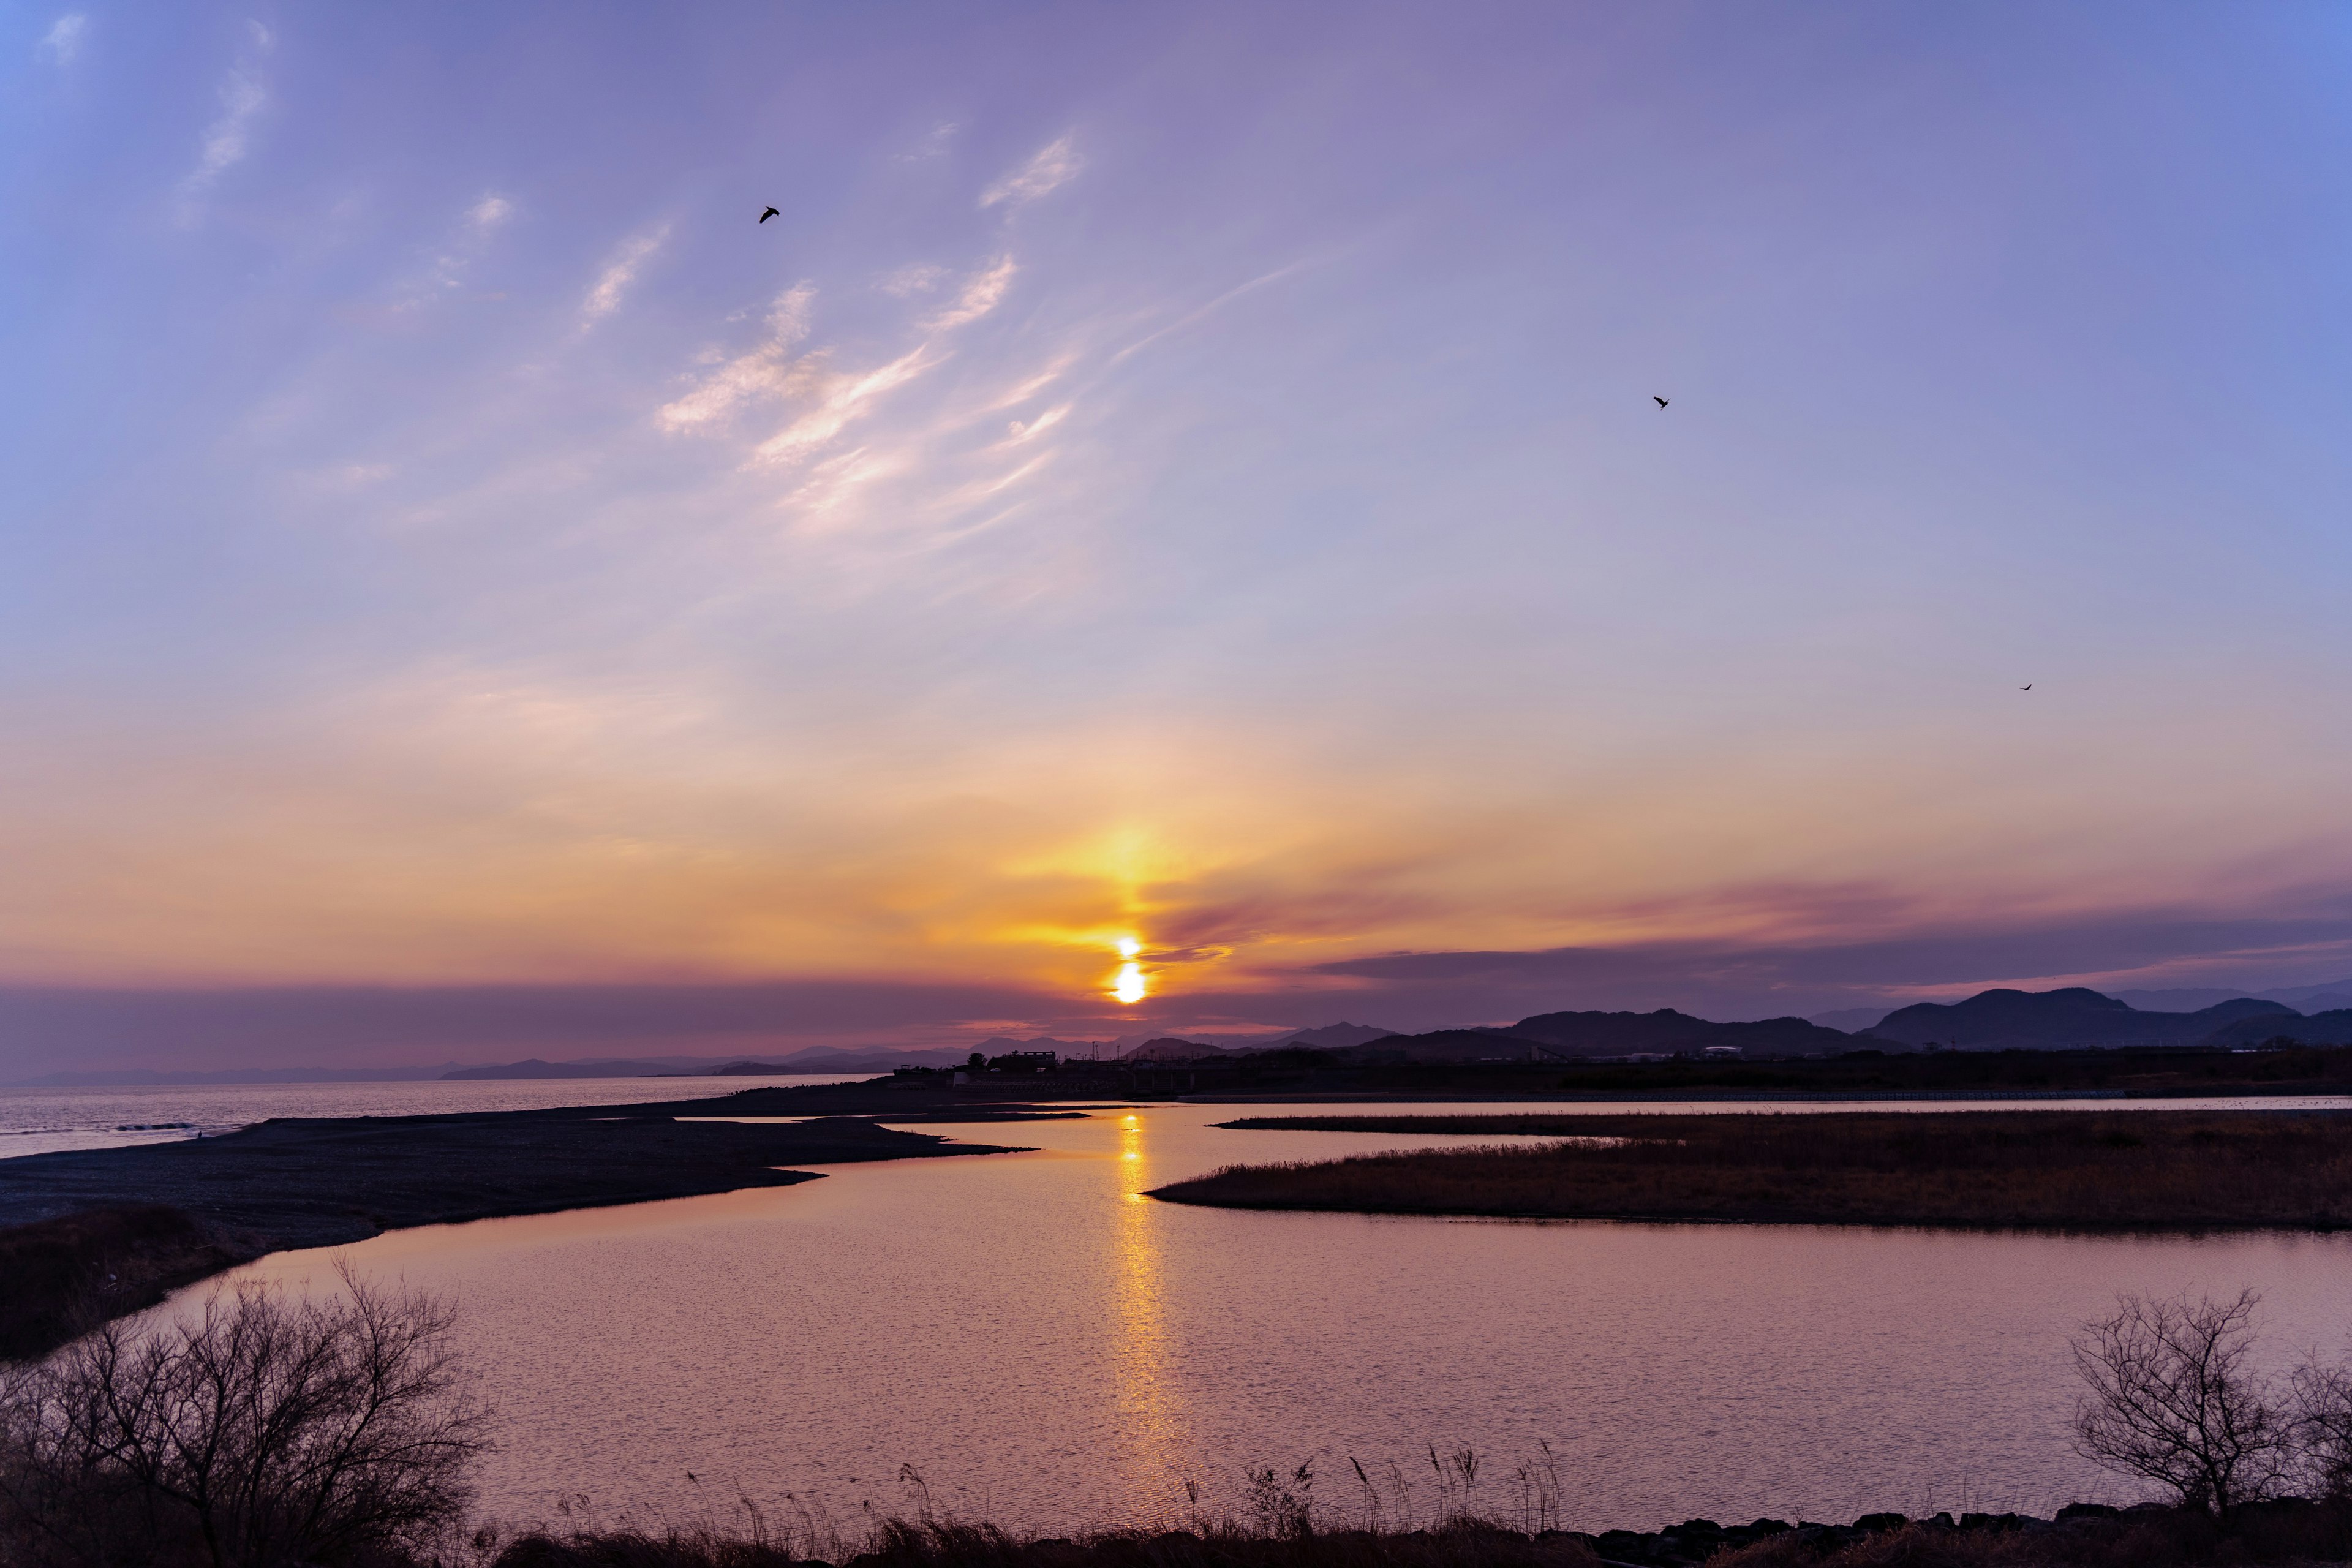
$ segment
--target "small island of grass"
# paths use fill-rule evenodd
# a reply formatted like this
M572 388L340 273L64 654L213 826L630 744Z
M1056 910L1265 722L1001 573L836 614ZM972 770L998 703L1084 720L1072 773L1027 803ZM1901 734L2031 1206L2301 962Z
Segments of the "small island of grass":
M1232 1128L1494 1136L1540 1140L1361 1155L1326 1161L1235 1165L1151 1192L1166 1202L1242 1208L1517 1217L2183 1231L2242 1228L2338 1229L2352 1226L2352 1112L2214 1111L1755 1114L1579 1114L1253 1118L1223 1124Z

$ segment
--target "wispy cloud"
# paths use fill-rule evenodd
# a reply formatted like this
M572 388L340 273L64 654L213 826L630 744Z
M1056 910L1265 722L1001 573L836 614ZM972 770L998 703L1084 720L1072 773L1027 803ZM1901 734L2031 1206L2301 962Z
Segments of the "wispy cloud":
M969 279L951 305L924 323L929 331L941 331L965 325L990 313L1000 303L1017 268L1010 256L1001 258L994 266Z
M760 467L790 464L809 456L833 439L868 407L887 394L919 377L939 360L928 342L887 364L860 375L826 377L814 405L753 450L752 462Z
M1234 300L1297 272L1312 263L1301 260L1273 270L1234 287L1174 321L1154 331L1112 355L1107 363L1115 366L1162 338L1198 322Z
M749 403L785 396L812 377L816 367L807 361L794 361L792 352L809 332L809 311L816 294L813 286L803 282L776 299L765 321L767 335L758 346L732 359L719 359L718 368L699 377L689 391L656 411L656 425L671 432L690 430L723 420Z
M914 264L899 268L883 277L875 286L881 291L898 299L931 291L948 276L948 268L933 264Z
M39 43L37 52L61 67L70 65L79 53L88 28L88 17L81 13L67 13L57 17Z
M664 245L671 227L665 224L627 239L616 251L583 302L583 329L607 316L618 308L628 287L634 282L641 267Z
M804 284L779 300L767 321L767 338L752 350L730 359L721 359L686 393L657 410L655 422L665 430L682 431L716 424L752 402L773 398L802 399L805 405L784 427L755 445L747 460L752 468L793 466L812 458L890 394L917 379L949 357L943 336L992 312L1003 300L1018 267L1009 255L969 278L947 307L917 324L924 335L915 346L878 367L860 372L837 369L823 348L796 357L793 350L809 331L807 312L814 291ZM856 470L871 478L869 464Z
M267 102L267 93L259 75L259 62L271 49L275 39L268 29L257 21L247 22L249 49L226 75L217 92L222 111L204 132L197 166L182 181L183 221L192 221L195 214L195 201L228 169L243 160L250 151L252 123Z
M921 162L940 156L948 150L961 127L956 122L944 121L934 126L912 149L895 155L895 161L906 163Z
M493 235L511 218L514 209L511 200L497 193L487 193L467 209L455 232L433 258L422 280L406 289L397 302L398 309L415 309L458 288L468 271L486 250Z
M1083 164L1075 149L1073 137L1066 135L1039 151L1023 168L984 191L978 204L983 208L1004 205L1019 206L1045 195L1076 175Z

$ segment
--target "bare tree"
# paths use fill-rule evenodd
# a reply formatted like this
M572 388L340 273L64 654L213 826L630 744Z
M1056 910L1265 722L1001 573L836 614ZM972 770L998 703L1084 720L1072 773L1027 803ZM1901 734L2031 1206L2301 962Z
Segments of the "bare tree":
M2085 1326L2072 1343L2074 1363L2089 1386L2078 1405L2074 1424L2077 1452L2105 1466L2154 1481L2172 1490L2181 1504L2224 1517L2237 1505L2274 1492L2292 1458L2295 1424L2273 1384L2246 1367L2253 1339L2252 1319L2260 1297L2246 1289L2226 1303L2121 1296L2116 1316Z
M344 1299L291 1300L257 1285L214 1294L194 1320L140 1326L110 1323L37 1366L18 1370L0 1398L0 1559L42 1563L208 1563L215 1568L268 1568L292 1563L336 1563L374 1548L424 1548L461 1520L473 1497L467 1471L488 1447L486 1418L450 1349L451 1309L431 1298L384 1293L344 1272Z
M2309 1495L2333 1498L2352 1497L2352 1367L2322 1364L2315 1356L2291 1374L2294 1445L2298 1454L2301 1484Z

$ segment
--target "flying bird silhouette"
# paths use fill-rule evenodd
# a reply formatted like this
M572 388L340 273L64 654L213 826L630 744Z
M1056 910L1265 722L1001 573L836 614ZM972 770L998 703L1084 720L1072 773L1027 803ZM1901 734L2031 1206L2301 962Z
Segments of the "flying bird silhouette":
M1662 409L1668 406L1668 400L1661 396L1654 396L1654 399Z
M2032 688L2032 684L2031 683L2019 689L2022 691L2030 691Z
M770 205L763 212L758 220L759 223L763 224L771 218L781 215L778 209Z

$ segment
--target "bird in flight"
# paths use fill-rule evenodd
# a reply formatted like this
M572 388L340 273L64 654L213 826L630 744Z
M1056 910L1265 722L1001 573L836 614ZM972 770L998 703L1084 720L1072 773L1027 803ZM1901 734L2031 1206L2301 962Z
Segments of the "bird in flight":
M2032 684L2030 683L2019 689L2022 691L2030 691L2032 688Z
M1661 396L1654 396L1654 399L1662 409L1668 406L1668 400Z
M780 210L770 205L763 212L758 220L759 223L763 224L771 218L780 216Z

